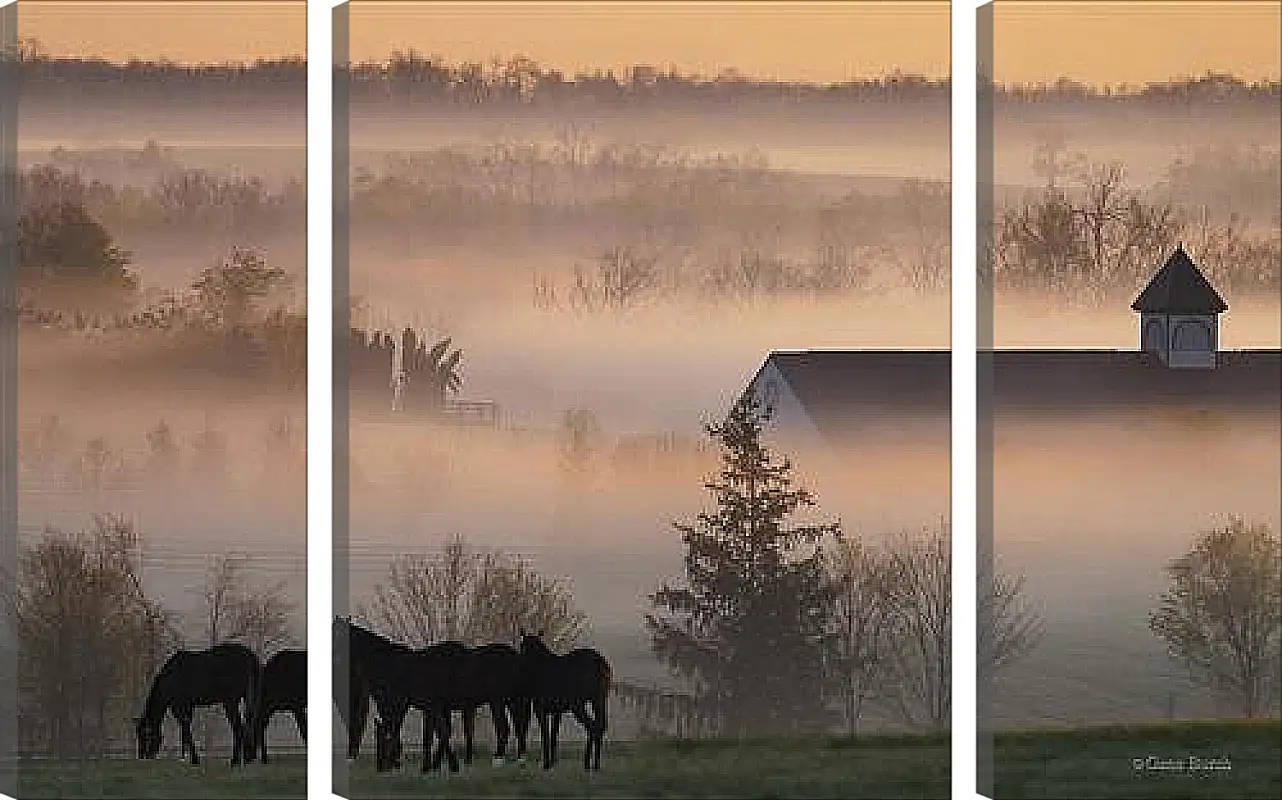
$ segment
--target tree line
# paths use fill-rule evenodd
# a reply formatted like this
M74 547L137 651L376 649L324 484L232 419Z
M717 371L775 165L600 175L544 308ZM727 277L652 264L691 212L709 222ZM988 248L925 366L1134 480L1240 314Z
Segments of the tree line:
M1043 187L998 210L992 234L990 280L997 289L1047 289L1089 304L1141 289L1180 241L1220 291L1275 293L1282 287L1282 220L1275 215L1279 157L1256 151L1202 150L1172 166L1168 179L1147 192L1128 185L1126 166L1120 162L1096 162L1070 150L1062 135L1040 143L1032 164L1044 181ZM1254 210L1273 208L1273 219L1249 219L1240 209ZM1207 175L1210 164L1219 165L1218 178ZM1180 200L1204 203L1193 207L1177 205Z
M605 103L660 102L677 105L722 101L814 102L925 101L947 102L950 79L893 71L875 77L857 78L824 84L754 78L731 68L711 76L640 64L623 70L603 69L568 74L521 55L457 62L407 49L392 51L385 60L352 63L335 68L349 76L355 97L388 98L388 94L450 100L457 103L554 103L577 100ZM16 48L2 54L17 61L23 81L46 89L79 89L81 84L110 84L142 90L182 84L210 92L282 89L293 90L307 80L304 55L259 59L249 63L191 64L133 58L124 62L51 55L35 37L20 37ZM997 84L992 87L1000 99L1022 103L1112 103L1135 100L1156 105L1251 104L1275 103L1282 94L1282 82L1275 80L1250 81L1227 73L1209 73L1135 85L1095 85L1064 77L1051 81Z
M35 165L19 172L18 185L23 209L46 208L67 202L84 208L117 235L128 233L153 233L164 230L175 230L248 234L274 231L296 223L300 224L305 217L306 189L302 179L291 179L278 189L271 189L261 177L221 175L208 170L188 168L169 158L154 156L161 146L151 141L142 147L134 160L146 162L145 170L156 176L149 187L126 183L116 184L85 176L84 156L53 150L50 163Z
M1282 96L1282 81L1267 79L1249 81L1229 73L1209 71L1199 76L1178 77L1162 81L1151 81L1140 84L1091 84L1065 77L1050 81L1014 83L995 83L981 76L980 85L992 91L995 101L1005 106L1065 104L1101 108L1137 102L1148 106L1254 106L1266 108L1277 103Z

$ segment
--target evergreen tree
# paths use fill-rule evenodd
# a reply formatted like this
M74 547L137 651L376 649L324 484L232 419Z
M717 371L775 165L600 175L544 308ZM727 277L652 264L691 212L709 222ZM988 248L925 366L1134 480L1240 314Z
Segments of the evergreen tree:
M824 570L824 538L841 539L840 523L788 526L784 522L802 507L815 505L811 492L792 485L790 460L776 458L761 440L765 415L753 394L748 392L722 423L706 425L706 431L722 448L722 469L706 486L716 502L716 510L701 512L693 523L673 523L686 548L686 586L664 585L651 599L657 612L645 617L654 652L677 674L693 680L701 697L719 721L723 733L736 736L781 734L824 723L825 658L833 628L834 589Z

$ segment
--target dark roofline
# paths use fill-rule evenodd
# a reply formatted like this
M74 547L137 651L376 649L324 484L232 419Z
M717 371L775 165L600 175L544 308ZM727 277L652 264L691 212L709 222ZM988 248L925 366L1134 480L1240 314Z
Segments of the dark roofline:
M1113 409L1146 409L1156 406L1231 411L1278 411L1282 406L1282 349L1254 349L1218 352L1215 369L1176 369L1165 366L1155 354L1132 350L1005 349L978 353L977 378L981 404L1002 412L1043 411L1088 413ZM768 354L748 385L755 381L768 360L793 356L848 356L856 362L843 365L842 370L869 371L868 388L858 387L836 399L841 408L874 409L907 415L951 412L951 351L859 350L819 350L815 351L775 351ZM808 414L805 395L790 387ZM881 366L892 367L875 373Z
M1180 243L1132 303L1131 308L1135 312L1163 314L1218 314L1228 310L1228 305L1194 262Z

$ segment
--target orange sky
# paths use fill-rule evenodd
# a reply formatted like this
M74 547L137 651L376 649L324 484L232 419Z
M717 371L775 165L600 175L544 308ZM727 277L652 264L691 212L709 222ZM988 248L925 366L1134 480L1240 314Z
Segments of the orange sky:
M511 2L463 3L383 3L355 0L351 17L351 56L357 60L381 57L393 49L411 47L452 60L487 61L491 56L520 53L569 73L605 67L620 71L636 64L675 65L679 71L713 75L730 66L750 75L829 82L861 75L879 75L895 70L946 77L950 58L950 14L947 2L816 3L708 2L595 3Z
M1049 80L1064 74L1090 83L1139 83L1166 78L1227 71L1246 79L1277 78L1282 74L1282 5L1276 0L1264 2L1230 2L1223 0L1204 2L1101 2L1081 0L1070 2L1035 2L1031 0L997 0L994 12L994 78L1001 83Z
M122 62L132 56L155 59L163 56L179 62L209 62L248 61L256 58L306 54L306 0L226 0L199 2L129 2L74 0L20 0L18 15L19 36L38 38L48 52L57 55L89 55Z
M942 2L769 3L719 2L583 3L551 2L401 3L352 0L352 56L358 60L385 57L392 48L413 48L455 61L521 53L565 71L649 63L709 74L731 65L748 74L827 81L891 71L946 75L949 57L949 7ZM1218 70L1252 79L1282 75L1282 16L1277 2L1045 2L999 0L996 15L996 66L1000 82L1050 80L1063 74L1093 83L1135 83ZM132 55L188 61L224 61L302 53L305 49L305 17L303 0L194 2L88 2L84 0L21 0L19 33L40 39L51 52L87 54L122 60Z

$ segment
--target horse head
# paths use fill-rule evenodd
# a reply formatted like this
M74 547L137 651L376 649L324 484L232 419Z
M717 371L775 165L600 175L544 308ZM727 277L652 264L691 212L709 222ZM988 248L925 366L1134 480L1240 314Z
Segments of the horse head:
M553 653L547 645L544 639L544 632L541 630L536 633L530 633L521 628L519 650L522 655L543 657L553 655Z

